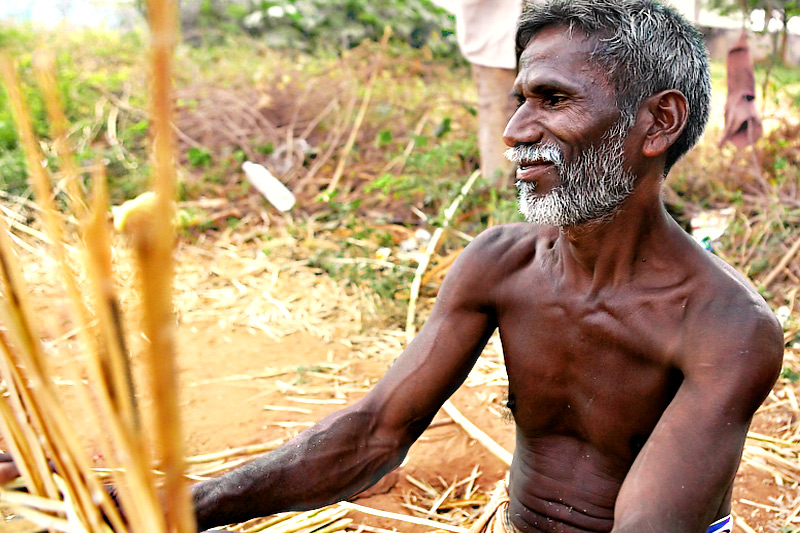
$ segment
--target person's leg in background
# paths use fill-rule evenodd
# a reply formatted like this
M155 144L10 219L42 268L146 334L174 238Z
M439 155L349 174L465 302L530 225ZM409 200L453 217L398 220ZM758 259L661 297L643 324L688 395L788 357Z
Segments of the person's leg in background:
M513 166L503 155L506 148L502 140L504 129L514 110L514 102L511 96L516 69L515 41L516 25L522 9L522 0L460 0L455 4L456 32L461 52L471 65L478 98L478 147L480 154L480 168L484 176L497 188L510 186Z
M515 109L515 103L511 93L515 76L515 70L503 68L490 67L472 64L472 76L477 88L478 104L478 146L480 154L480 168L484 176L497 188L502 188L510 185L513 165L503 154L507 147L503 142L502 138L504 130Z

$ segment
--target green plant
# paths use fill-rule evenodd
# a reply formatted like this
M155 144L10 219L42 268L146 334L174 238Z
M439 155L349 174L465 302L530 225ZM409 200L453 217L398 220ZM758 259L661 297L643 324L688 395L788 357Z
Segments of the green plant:
M195 147L191 147L187 152L187 157L189 164L195 167L206 167L210 165L212 158L210 153L206 150Z
M262 0L255 10L241 17L240 24L253 35L260 35L269 46L308 51L323 49L349 49L368 39L379 40L387 25L393 29L393 39L407 43L414 47L428 46L436 56L454 56L457 51L454 36L454 18L428 0Z

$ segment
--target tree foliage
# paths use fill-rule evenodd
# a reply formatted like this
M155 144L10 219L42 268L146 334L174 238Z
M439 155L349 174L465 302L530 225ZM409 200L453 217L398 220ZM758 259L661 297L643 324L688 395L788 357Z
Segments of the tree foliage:
M800 15L800 0L707 0L707 7L724 15L729 15L740 11L747 19L751 19L755 11L764 11L764 25L763 32L767 32L772 20L776 20L781 24L780 39L775 39L774 55L776 60L785 61L788 27L789 20Z
M193 0L182 4L182 12L195 3L198 13L193 18L197 29L212 27L229 31L232 24L252 35L261 37L267 46L310 52L321 49L349 49L366 39L379 40L387 25L392 28L393 39L402 41L414 47L428 46L436 56L449 56L457 52L454 30L455 24L452 15L428 0L261 0L253 3L240 0Z

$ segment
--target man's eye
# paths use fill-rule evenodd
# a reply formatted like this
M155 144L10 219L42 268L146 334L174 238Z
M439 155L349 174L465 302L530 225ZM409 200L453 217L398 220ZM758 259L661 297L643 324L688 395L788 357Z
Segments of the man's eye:
M558 93L551 93L543 96L542 100L544 105L551 107L556 107L566 102L567 98L565 95Z

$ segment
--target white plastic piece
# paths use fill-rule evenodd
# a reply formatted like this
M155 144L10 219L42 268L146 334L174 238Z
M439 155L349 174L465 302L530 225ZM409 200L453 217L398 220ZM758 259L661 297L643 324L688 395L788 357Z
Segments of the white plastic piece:
M774 312L780 323L783 328L785 329L791 317L791 309L787 306L781 306Z
M289 211L295 204L295 198L292 192L282 183L266 168L262 165L248 161L242 163L242 168L249 182L278 210L284 212Z
M733 207L723 209L700 212L691 218L692 237L699 243L709 250L713 249L711 244L722 237L735 217L735 212Z
M424 244L425 244L430 240L432 236L430 232L424 228L420 228L415 231L414 235L417 240Z

